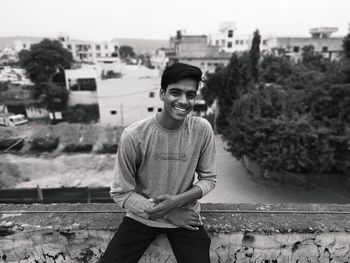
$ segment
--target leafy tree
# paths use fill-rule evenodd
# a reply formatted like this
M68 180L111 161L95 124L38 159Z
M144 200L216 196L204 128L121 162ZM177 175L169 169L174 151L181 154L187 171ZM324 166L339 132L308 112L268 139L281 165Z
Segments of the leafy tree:
M263 58L261 63L260 70L261 80L266 83L273 83L282 84L284 80L288 77L289 77L293 70L293 66L291 62L288 58L281 56L268 55Z
M252 44L250 51L251 67L252 75L254 82L257 82L259 77L259 67L260 49L261 37L259 31L260 30L256 30L253 37Z
M119 50L120 58L123 60L127 60L131 58L134 58L135 57L135 53L132 47L127 45L122 45L124 46L121 46Z
M213 75L209 75L206 81L206 88L202 91L207 104L211 105L216 97L218 101L219 113L216 123L218 131L222 133L224 132L228 125L227 119L229 115L234 101L247 92L252 86L251 68L249 54L246 52L239 55L235 53L232 56L228 65L224 69L218 68L216 72Z
M343 40L343 48L344 56L342 62L342 70L345 76L347 84L348 83L350 83L350 32Z
M54 112L56 108L60 108L64 107L68 99L68 95L62 75L64 73L64 69L70 68L73 58L71 53L63 47L59 41L55 40L44 39L39 43L32 45L29 51L27 50L22 50L19 54L20 65L25 69L31 80L35 84L34 97L37 98L41 98L47 103L48 109L52 112ZM54 80L59 80L59 83L54 83Z
M344 53L345 58L350 59L350 32L343 40L343 45L342 45Z

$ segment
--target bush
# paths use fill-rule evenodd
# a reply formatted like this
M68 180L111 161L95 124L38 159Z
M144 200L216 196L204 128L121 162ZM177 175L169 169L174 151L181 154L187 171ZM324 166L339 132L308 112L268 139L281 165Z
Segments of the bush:
M91 144L70 144L66 146L65 147L63 150L65 152L71 153L78 152L91 152L93 145Z
M52 136L48 136L44 137L37 137L33 138L32 144L31 146L31 150L42 152L47 151L45 152L50 152L56 149L59 143L59 138Z
M11 151L16 151L21 150L24 144L24 139L18 138L12 139L14 138L2 138L4 139L0 139L0 150L3 151L7 150L8 149Z
M117 153L118 148L118 144L109 144L105 143L102 145L102 149L99 150L98 153L106 154L107 153L113 153L111 154Z
M79 105L81 104L70 107L69 106L65 115L66 120L71 123L84 123L97 122L99 119L99 109L97 104L85 105Z
M348 115L349 107L343 107L350 104L350 86L345 89L343 84L329 87L318 87L307 92L302 96L297 96L290 90L277 86L264 86L243 96L235 102L229 126L224 133L225 137L229 142L230 151L239 159L245 156L256 161L265 168L269 170L282 170L307 173L346 172L350 167L350 123Z

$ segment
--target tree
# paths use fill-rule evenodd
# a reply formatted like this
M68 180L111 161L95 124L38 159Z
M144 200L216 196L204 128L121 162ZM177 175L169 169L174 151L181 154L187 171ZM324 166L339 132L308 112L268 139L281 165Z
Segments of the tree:
M350 32L343 40L343 45L342 45L344 53L345 58L350 59Z
M261 36L260 35L259 30L256 30L253 37L252 44L250 51L251 66L252 74L253 79L255 83L258 81L259 77L259 67L260 49Z
M231 109L234 101L251 89L252 84L251 67L249 55L246 51L245 53L239 55L235 53L232 56L228 65L223 69L218 68L214 74L208 76L203 94L207 104L211 105L215 98L218 100L219 114L216 121L218 132L223 133L229 124L227 119L230 115Z
M34 97L36 98L40 98L47 103L49 111L53 113L55 109L64 107L68 97L67 91L65 87L64 78L60 77L64 73L64 69L70 68L73 58L71 53L62 46L60 42L56 40L45 39L38 43L32 45L29 51L27 50L22 50L19 54L20 65L25 69L31 80L35 84ZM60 82L54 83L55 78L61 81Z
M134 58L135 57L135 53L132 47L127 45L122 45L124 46L121 46L119 50L120 58L123 60L127 60L131 58Z
M344 56L342 62L342 70L345 75L347 84L348 83L350 83L350 32L343 40L343 48Z

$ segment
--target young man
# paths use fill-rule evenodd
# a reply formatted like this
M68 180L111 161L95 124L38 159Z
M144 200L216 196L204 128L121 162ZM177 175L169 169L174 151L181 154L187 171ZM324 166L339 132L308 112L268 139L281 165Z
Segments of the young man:
M166 234L178 263L190 263L194 262L203 263L210 262L209 255L210 240L202 224L199 213L200 207L198 200L214 188L216 181L215 152L214 134L210 125L205 119L189 115L194 106L196 93L203 74L199 68L181 63L177 63L165 69L161 81L160 98L164 103L163 111L154 116L147 118L129 126L125 129L121 137L117 154L114 172L114 179L110 193L115 202L128 211L118 230L109 244L102 258L101 263L138 262L149 245L160 233ZM197 172L197 182L195 182L195 172Z

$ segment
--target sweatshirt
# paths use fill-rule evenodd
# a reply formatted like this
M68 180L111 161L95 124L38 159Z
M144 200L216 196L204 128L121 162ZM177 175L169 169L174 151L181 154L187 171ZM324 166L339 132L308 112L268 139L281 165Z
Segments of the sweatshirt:
M113 175L113 181L110 192L111 197L120 207L126 210L126 216L151 227L174 228L178 227L164 219L150 220L144 210L155 206L149 199L163 194L176 195L187 191L196 185L202 189L202 197L212 190L216 185L215 143L213 130L208 121L200 117L188 115L181 126L175 130L169 130L162 127L154 115L129 126L123 131L118 148ZM200 209L199 201L184 206L199 213Z

